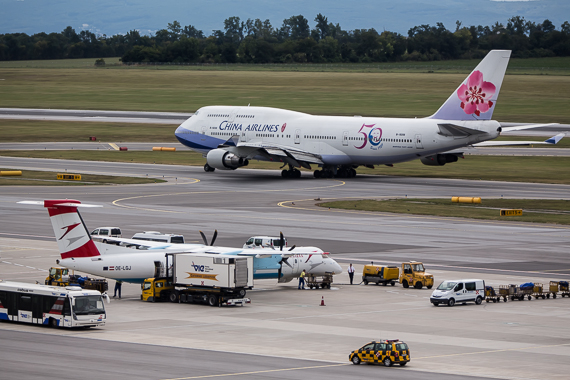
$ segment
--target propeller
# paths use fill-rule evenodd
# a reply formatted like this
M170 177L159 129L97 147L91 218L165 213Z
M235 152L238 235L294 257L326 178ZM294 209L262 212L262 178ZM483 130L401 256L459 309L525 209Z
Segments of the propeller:
M218 234L217 230L215 230L211 241L209 245L206 237L205 234L201 231L199 231L205 245L213 246Z

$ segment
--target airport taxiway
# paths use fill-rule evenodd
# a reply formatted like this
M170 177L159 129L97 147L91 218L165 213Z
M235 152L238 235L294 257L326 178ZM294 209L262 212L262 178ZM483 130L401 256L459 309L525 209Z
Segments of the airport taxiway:
M20 200L71 198L105 207L81 211L88 228L106 225L119 225L127 235L146 230L181 233L190 241L199 241L198 229L210 234L217 228L219 245L239 246L252 235L276 235L282 230L291 244L320 246L347 267L349 261L355 263L358 273L367 262L392 264L411 259L423 261L438 283L449 278L483 278L492 286L531 281L547 283L552 279L570 279L570 228L566 226L390 214L331 210L315 207L315 202L331 199L397 197L448 197L459 195L489 197L570 199L570 186L376 176L362 176L348 180L316 180L308 176L297 180L283 180L277 171L246 170L206 173L198 167L7 158L2 165L106 174L137 175L166 178L169 183L148 185L63 187L0 187L2 215L0 234L0 278L27 281L41 281L58 255L46 209L15 203ZM0 334L7 330L83 338L78 345L85 345L85 338L109 343L109 350L117 342L154 345L168 353L168 347L252 354L247 360L264 363L266 357L290 358L291 367L307 365L295 360L310 359L322 363L348 363L348 352L375 338L400 338L412 346L412 362L405 369L346 365L330 371L336 375L360 377L394 375L407 380L430 373L512 379L563 379L570 370L570 298L435 308L429 304L430 291L393 287L348 285L347 274L336 276L334 289L297 291L296 284L277 284L269 280L256 282L256 288L248 294L253 304L236 308L214 308L198 305L141 303L139 285L123 285L124 298L108 304L108 326L88 331L52 330L18 324L0 324ZM165 366L160 373L148 371L148 379L191 378L194 373L182 374ZM198 375L218 376L234 372L221 365ZM270 373L277 378L309 376L309 372ZM183 360L192 361L192 351L184 351ZM271 368L283 368L285 362L276 360ZM241 356L231 357L231 362L240 364ZM317 369L318 376L325 376L328 370ZM319 306L324 295L326 307ZM269 377L265 372L254 376Z

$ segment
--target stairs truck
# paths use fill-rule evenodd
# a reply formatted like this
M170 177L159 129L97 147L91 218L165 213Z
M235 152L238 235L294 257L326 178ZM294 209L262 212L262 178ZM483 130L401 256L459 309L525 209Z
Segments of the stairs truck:
M212 306L233 305L243 305L252 301L245 297L246 291L253 288L253 257L249 256L224 255L220 254L209 254L167 253L166 258L166 276L147 279L143 282L141 300L150 302L167 301L178 303L200 303Z

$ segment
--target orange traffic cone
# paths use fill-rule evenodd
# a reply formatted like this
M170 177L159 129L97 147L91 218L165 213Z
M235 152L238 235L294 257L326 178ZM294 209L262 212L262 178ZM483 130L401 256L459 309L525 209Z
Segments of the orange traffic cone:
M322 300L321 301L320 306L326 306L324 302L324 296L322 296Z

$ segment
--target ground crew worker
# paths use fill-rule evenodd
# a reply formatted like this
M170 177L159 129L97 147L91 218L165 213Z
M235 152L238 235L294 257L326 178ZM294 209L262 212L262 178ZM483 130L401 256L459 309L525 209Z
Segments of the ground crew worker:
M121 293L122 281L118 280L117 280L115 284L114 293L113 299L114 298L117 296L117 290L119 294L119 300L121 297Z
M348 272L350 280L350 283L352 286L353 282L353 281L355 269L352 265L352 263L349 265Z
M305 289L305 278L306 272L307 271L303 270L299 277L299 282L298 289Z

